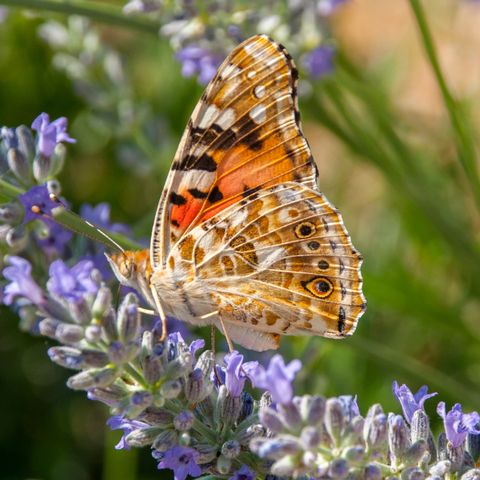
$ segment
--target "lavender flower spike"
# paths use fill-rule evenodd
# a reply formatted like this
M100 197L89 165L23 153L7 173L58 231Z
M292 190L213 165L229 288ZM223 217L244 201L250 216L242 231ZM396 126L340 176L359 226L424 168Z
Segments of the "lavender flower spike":
M392 389L395 396L400 403L405 417L409 423L411 423L413 415L417 410L423 410L424 403L427 399L437 395L437 392L428 393L428 387L424 385L415 394L404 384L400 386L395 380L392 385Z
M480 415L475 411L467 414L462 412L461 404L457 403L454 405L450 411L446 412L446 407L445 402L440 402L437 407L437 413L442 417L447 438L454 448L458 447L463 444L464 441L468 434L480 435L480 430L479 426L480 420Z
M3 276L11 282L5 286L4 292L3 303L6 305L11 305L16 297L20 296L26 298L36 305L42 305L47 301L43 291L33 279L31 275L32 266L27 260L17 256L10 256L8 259L9 266L5 267L3 271Z
M277 354L271 359L267 369L260 365L258 365L254 368L247 370L247 374L252 381L255 387L267 389L271 394L273 401L280 404L288 404L291 402L293 395L292 383L296 374L301 368L301 362L298 360L293 360L287 366L280 354Z
M201 468L196 464L199 454L196 450L188 447L176 446L164 453L162 460L158 463L158 468L161 469L167 468L173 470L175 480L185 480L188 475L195 477L199 476L202 472Z
M63 142L72 143L76 143L76 140L70 137L66 131L68 122L66 117L61 117L50 123L49 115L45 113L41 113L33 122L31 126L32 129L38 131L38 151L45 157L51 157L57 144Z

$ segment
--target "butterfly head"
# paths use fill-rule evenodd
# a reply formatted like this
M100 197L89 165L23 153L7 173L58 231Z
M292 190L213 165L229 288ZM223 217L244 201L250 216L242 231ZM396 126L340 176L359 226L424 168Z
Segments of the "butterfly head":
M148 250L142 250L140 251L127 251L111 254L106 254L107 259L117 279L123 284L138 289L139 283L148 283L150 275L150 263Z

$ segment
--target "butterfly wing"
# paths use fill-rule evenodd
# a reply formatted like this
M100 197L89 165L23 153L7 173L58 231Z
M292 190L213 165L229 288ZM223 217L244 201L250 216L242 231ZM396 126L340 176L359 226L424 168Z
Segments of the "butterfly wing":
M255 193L220 212L187 234L175 247L170 254L176 264L187 262L194 266L195 275L209 292L232 340L247 347L258 350L273 348L278 344L279 335L311 334L337 338L352 334L366 306L362 290L361 257L352 244L339 213L321 193L297 183L287 182Z
M258 190L289 181L295 181L315 189L317 173L308 145L301 132L296 93L297 71L290 56L283 47L263 35L250 38L233 50L221 66L197 105L181 140L158 207L152 233L151 250L152 267L164 268L167 254L186 232L230 205Z

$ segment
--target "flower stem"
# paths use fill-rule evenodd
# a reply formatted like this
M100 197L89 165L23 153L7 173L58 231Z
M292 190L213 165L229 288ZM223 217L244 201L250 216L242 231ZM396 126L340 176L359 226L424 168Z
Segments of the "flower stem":
M12 7L22 7L36 10L63 13L69 15L79 15L87 17L93 20L125 28L129 28L146 33L158 35L159 25L155 22L142 18L126 16L121 9L112 5L83 0L68 0L64 1L54 0L0 0L0 5L4 5Z
M456 138L458 158L465 172L467 179L469 182L478 207L480 210L480 180L476 164L476 148L471 128L467 119L459 104L450 92L439 62L432 36L420 0L409 0L419 31L426 54L430 63L436 80L441 92Z

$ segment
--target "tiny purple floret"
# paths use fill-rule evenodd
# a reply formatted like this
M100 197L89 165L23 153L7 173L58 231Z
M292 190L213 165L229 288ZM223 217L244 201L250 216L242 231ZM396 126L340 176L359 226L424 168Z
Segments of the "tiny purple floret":
M395 380L392 385L392 389L395 396L400 403L405 417L410 424L415 411L424 409L424 401L438 394L436 392L428 393L428 387L424 385L414 394L412 392L405 384L399 386Z
M108 419L107 424L111 430L121 429L123 430L123 434L121 439L115 447L115 449L119 450L121 449L130 450L131 447L126 443L126 436L135 430L150 427L147 423L136 420L131 420L124 417L120 415L114 415Z
M331 15L339 6L347 2L349 0L320 0L317 7L320 15L325 16Z
M267 369L260 365L247 370L247 374L255 387L267 390L271 393L273 402L281 404L289 404L293 396L293 390L292 383L296 374L301 368L301 363L298 359L291 361L287 366L280 354L277 354L271 359Z
M221 61L216 55L201 47L193 45L190 45L185 47L176 53L176 58L182 65L182 75L188 78L198 74L200 84L205 85L213 78Z
M234 473L235 474L228 479L230 480L255 480L256 476L255 475L246 465L242 465L242 466L239 470Z
M52 215L52 209L59 206L58 204L50 198L48 189L46 185L38 185L31 188L26 192L18 196L18 198L25 211L25 215L23 219L24 224L32 220L41 218L40 216L32 211L32 207L38 207L43 214L48 215Z
M38 135L37 140L38 151L45 157L50 157L54 152L56 145L61 142L76 143L76 140L70 137L66 130L67 129L68 121L66 117L61 117L51 122L48 114L43 112L32 123L31 128L36 131Z
M333 60L335 53L334 47L330 45L322 45L312 50L305 55L303 63L305 68L313 79L318 79L332 72L333 68Z
M187 476L198 477L203 472L197 463L199 454L195 449L182 446L175 446L164 453L162 458L158 465L159 470L167 468L173 470L175 480L185 480Z
M31 275L32 267L30 263L24 258L16 256L10 256L8 259L8 266L3 269L3 276L11 282L5 286L3 293L3 303L10 306L17 297L22 297L26 298L35 305L39 306L45 303L46 299L44 292L34 280Z
M444 426L447 438L454 448L458 447L463 444L468 434L472 434L476 435L480 434L480 416L476 411L469 413L463 413L462 410L461 404L457 403L454 405L450 411L446 412L446 407L445 402L440 402L437 407L437 412L444 421Z
M236 351L234 351L224 356L225 367L217 367L217 373L221 380L225 385L229 393L234 397L239 397L242 393L247 376L247 373L258 366L258 362L248 362L244 363L244 357Z

